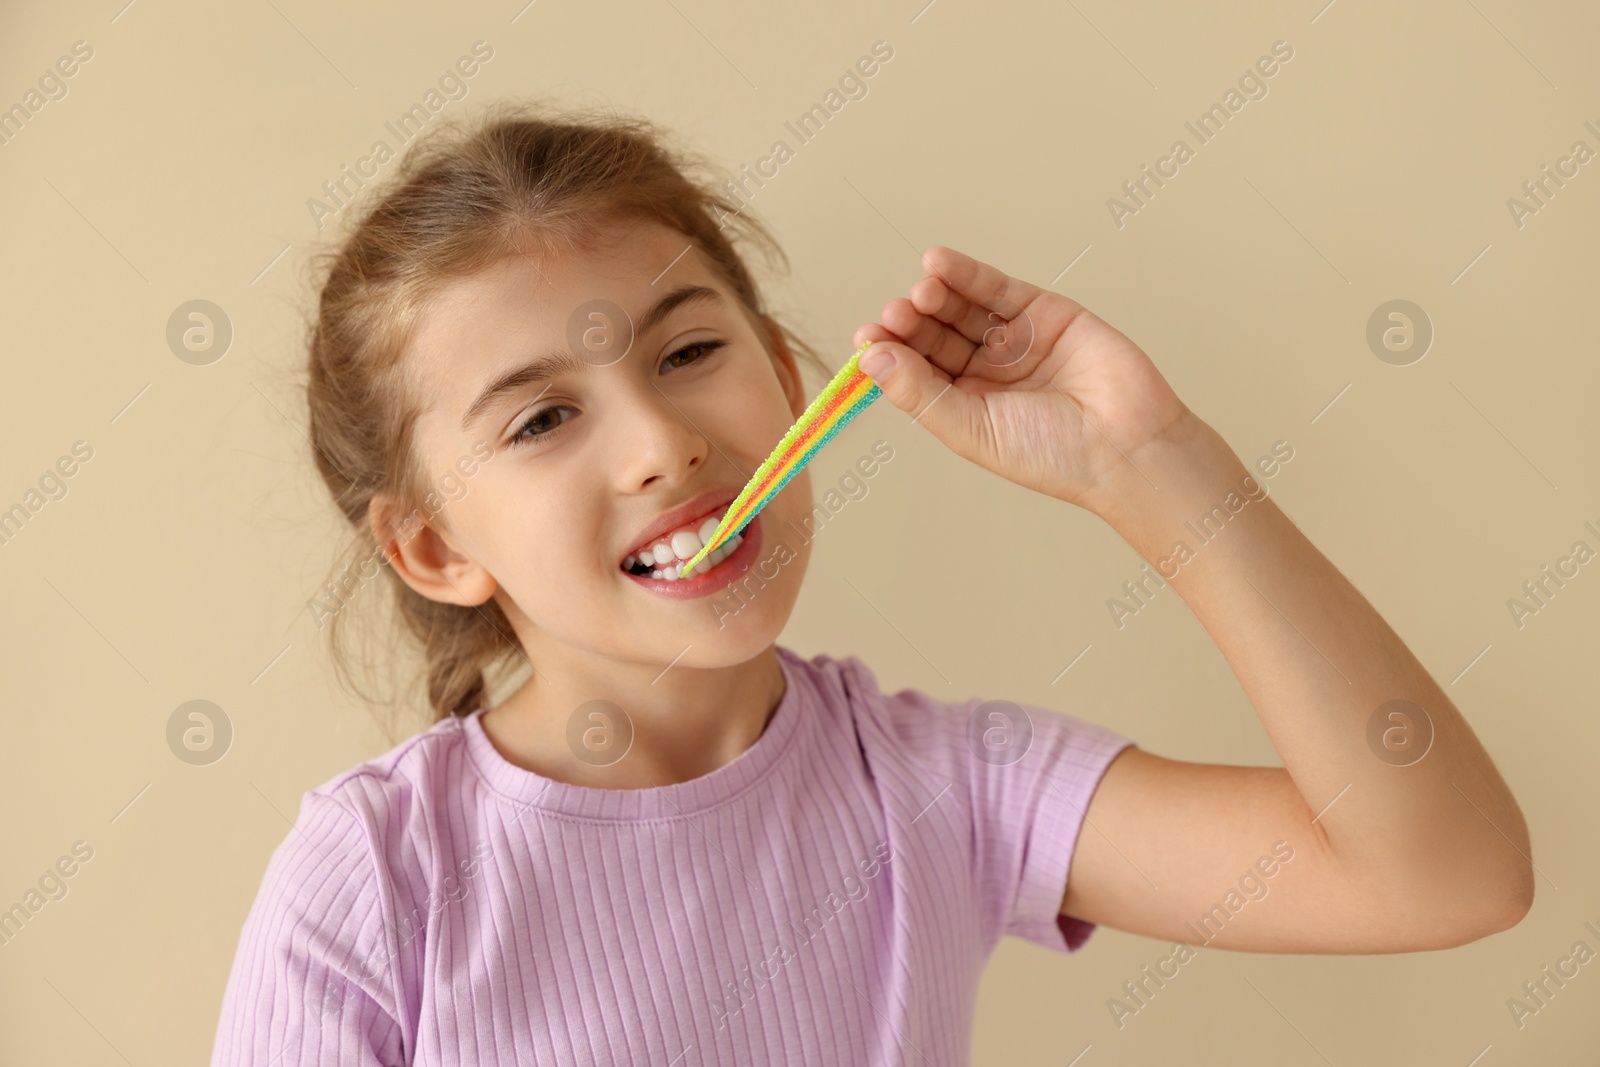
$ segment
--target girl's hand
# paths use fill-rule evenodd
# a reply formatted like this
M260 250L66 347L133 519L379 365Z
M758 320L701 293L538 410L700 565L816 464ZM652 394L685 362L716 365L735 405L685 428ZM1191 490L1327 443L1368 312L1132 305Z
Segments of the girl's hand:
M1112 485L1137 474L1137 451L1149 442L1179 431L1194 417L1138 345L1071 299L1019 280L962 253L940 246L926 251L921 264L930 276L912 285L909 299L893 299L883 308L882 321L858 328L854 343L877 342L863 354L860 365L894 405L912 416L957 454L1016 483L1102 514L1113 498Z

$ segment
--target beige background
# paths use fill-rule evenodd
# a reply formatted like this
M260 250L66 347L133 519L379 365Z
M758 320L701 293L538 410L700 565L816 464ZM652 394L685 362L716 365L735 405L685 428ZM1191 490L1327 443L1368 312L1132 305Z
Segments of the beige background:
M95 455L0 553L6 717L0 759L0 908L16 903L80 839L94 856L0 953L0 1063L205 1063L240 924L304 791L390 746L367 709L335 688L306 603L323 575L339 526L309 463L298 390L307 249L320 236L305 204L481 38L495 51L450 115L510 93L647 111L732 170L755 161L880 38L895 55L755 199L794 261L774 300L838 366L854 329L920 276L916 250L943 242L1079 299L1143 345L1183 397L1249 461L1288 440L1296 456L1269 485L1281 505L1390 620L1475 725L1529 816L1540 877L1533 913L1516 929L1455 951L1384 957L1285 957L1205 951L1119 1032L1106 1001L1169 946L1105 928L1074 958L1008 939L985 974L973 1061L1019 1065L1190 1063L1570 1064L1600 1058L1600 963L1588 966L1519 1031L1505 1002L1600 923L1595 707L1600 564L1590 565L1519 631L1505 602L1600 523L1594 322L1600 163L1591 163L1519 230L1505 202L1600 122L1594 58L1600 12L1585 3L1235 4L805 4L761 11L699 0L335 6L292 0L227 5L114 0L88 5L8 5L0 35L0 107L13 104L79 39L95 54L0 155L4 372L0 508L16 503L80 439ZM897 410L878 404L813 467L819 488L881 436L897 456L816 544L812 575L782 642L803 653L860 654L886 687L1037 702L1103 722L1172 758L1260 764L1276 758L1224 660L1170 589L1119 631L1105 605L1140 561L1101 521L963 464ZM1280 39L1295 53L1224 131L1119 230L1105 204ZM1426 358L1406 368L1380 362L1364 341L1369 314L1395 297L1417 302L1437 330ZM200 368L177 360L163 337L172 310L197 297L224 307L236 334L224 359ZM236 731L225 759L200 768L175 759L164 732L175 707L198 697L220 704Z

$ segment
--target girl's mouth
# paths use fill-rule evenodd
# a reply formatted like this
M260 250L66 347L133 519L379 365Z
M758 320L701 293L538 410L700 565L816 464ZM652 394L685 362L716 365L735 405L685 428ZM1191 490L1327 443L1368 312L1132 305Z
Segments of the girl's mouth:
M676 576L685 561L699 551L700 544L689 547L687 542L674 548L669 538L659 542L674 550L671 563L657 563L653 554L647 566L638 556L630 555L620 566L627 578L651 592L673 599L693 599L719 591L751 567L762 542L761 514L757 514L741 532L704 560L685 579Z

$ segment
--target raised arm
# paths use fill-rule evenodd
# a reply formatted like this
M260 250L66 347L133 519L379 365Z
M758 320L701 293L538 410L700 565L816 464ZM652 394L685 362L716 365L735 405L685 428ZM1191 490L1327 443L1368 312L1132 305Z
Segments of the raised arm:
M925 254L926 276L855 335L877 343L860 360L890 400L958 454L1016 483L1096 512L1156 568L1195 612L1237 676L1283 762L1283 768L1221 766L1172 761L1132 748L1112 762L1091 802L1063 895L1063 914L1152 936L1254 951L1385 952L1454 946L1514 925L1531 907L1534 874L1526 825L1513 797L1463 717L1386 622L1282 512L1220 436L1181 402L1142 349L1082 306L946 247ZM1211 514L1220 533L1201 545L1184 526ZM1205 708L1182 707L1173 715L1205 715Z
M1159 565L1211 636L1239 680L1283 762L1283 769L1194 764L1129 750L1109 768L1091 804L1064 895L1063 913L1151 936L1245 950L1293 952L1390 952L1451 947L1517 923L1532 903L1534 880L1527 830L1518 805L1464 718L1390 626L1291 521L1215 431L1193 416L1128 455L1102 497L1105 520L1154 566ZM1202 545L1185 526L1218 509L1217 534ZM1194 552L1180 567L1173 547L1181 541ZM1177 713L1206 715L1204 708L1181 708Z

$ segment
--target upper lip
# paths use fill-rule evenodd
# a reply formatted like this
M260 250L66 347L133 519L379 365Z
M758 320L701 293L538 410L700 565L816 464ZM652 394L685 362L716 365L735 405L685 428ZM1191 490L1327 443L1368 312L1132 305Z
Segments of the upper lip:
M715 513L720 519L739 492L738 487L726 487L705 492L660 514L641 530L625 554L638 555L641 550L679 529L690 525L694 520L703 518Z

